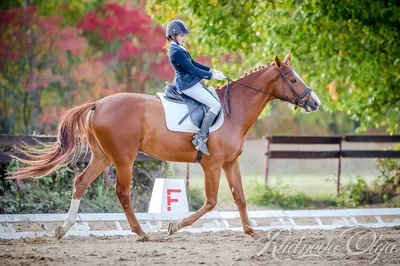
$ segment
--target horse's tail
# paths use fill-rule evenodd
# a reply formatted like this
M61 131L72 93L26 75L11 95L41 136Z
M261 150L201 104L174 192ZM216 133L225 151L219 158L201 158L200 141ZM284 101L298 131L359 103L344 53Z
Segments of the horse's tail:
M16 172L8 173L8 178L21 179L32 177L40 178L49 174L60 167L77 161L79 156L84 149L87 149L85 133L89 130L90 135L90 125L86 123L86 118L90 110L94 110L97 103L89 103L74 108L68 111L63 116L60 120L58 127L58 133L57 142L46 144L41 143L44 147L44 149L37 149L28 146L22 147L21 152L30 159L24 159L13 156L16 159L30 166L21 169Z

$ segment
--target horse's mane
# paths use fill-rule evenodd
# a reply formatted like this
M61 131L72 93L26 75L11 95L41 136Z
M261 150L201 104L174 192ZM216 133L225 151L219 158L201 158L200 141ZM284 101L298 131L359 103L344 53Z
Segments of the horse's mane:
M239 81L247 77L260 71L268 69L270 66L274 64L275 63L267 63L267 65L262 65L258 67L254 67L256 68L250 70L250 71L245 73L245 74L240 77L238 75L237 79L231 81L235 82L238 81ZM217 86L216 90L222 89L226 87L227 85L228 84L223 84L225 85Z

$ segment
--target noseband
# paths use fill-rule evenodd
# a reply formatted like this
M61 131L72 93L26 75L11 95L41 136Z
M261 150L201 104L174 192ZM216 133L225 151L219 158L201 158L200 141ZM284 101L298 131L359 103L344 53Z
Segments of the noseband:
M294 89L288 81L288 80L285 76L290 73L294 71L293 70L287 71L289 72L283 73L279 68L280 76L282 79L282 95L284 95L284 83L286 83L293 95L296 99L295 100L291 99L290 100L287 96L283 97L284 99L283 98L284 101L293 103L297 108L300 107L305 107L307 101L303 100L307 95L309 96L307 99L310 97L312 90L311 88L307 87L306 88L299 96Z
M296 109L299 107L306 107L308 104L308 99L311 95L312 89L308 87L299 95L290 84L285 76L294 71L292 70L287 72L283 72L278 68L282 82L282 95L284 95L284 84L286 83L295 98L295 99L288 98L288 96L281 96L273 93L267 92L239 82L231 80L229 76L226 76L228 83L224 95L224 109L226 114L230 117L232 116L232 111L230 97L231 99L230 88L230 84L235 83L240 85L257 91L266 94L273 96L285 102L288 102L294 104ZM305 101L304 99L308 94L308 97ZM228 107L225 105L228 101ZM226 100L227 97L227 101Z

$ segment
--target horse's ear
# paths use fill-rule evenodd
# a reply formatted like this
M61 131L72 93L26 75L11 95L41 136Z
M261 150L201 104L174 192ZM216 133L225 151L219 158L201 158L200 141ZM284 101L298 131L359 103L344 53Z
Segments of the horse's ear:
M290 64L291 60L291 53L289 52L286 57L284 61L285 64Z
M281 67L282 62L280 60L277 55L276 57L275 55L275 61L276 65L278 68Z

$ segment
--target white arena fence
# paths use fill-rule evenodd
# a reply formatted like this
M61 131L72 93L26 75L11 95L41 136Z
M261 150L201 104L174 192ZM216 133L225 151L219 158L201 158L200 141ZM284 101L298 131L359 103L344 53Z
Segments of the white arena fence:
M255 230L288 229L298 230L315 229L322 229L326 230L347 227L362 227L371 228L400 226L400 208L381 208L377 209L353 209L331 210L291 210L249 211L248 214L253 224ZM54 230L47 225L56 223L61 226L67 214L1 214L0 219L0 238L7 239L15 239L29 237L37 237L54 236ZM77 222L65 236L100 236L135 235L128 228L124 229L121 223L126 223L126 216L122 213L80 213L77 218ZM196 233L212 231L242 231L239 212L223 212L213 211L205 215L191 227L184 228L180 231ZM136 215L142 227L147 233L167 231L168 222L172 220L181 220L192 213L137 213ZM111 223L105 230L91 229L90 223ZM34 230L27 230L29 224L40 225L42 231ZM23 229L16 230L16 224Z

